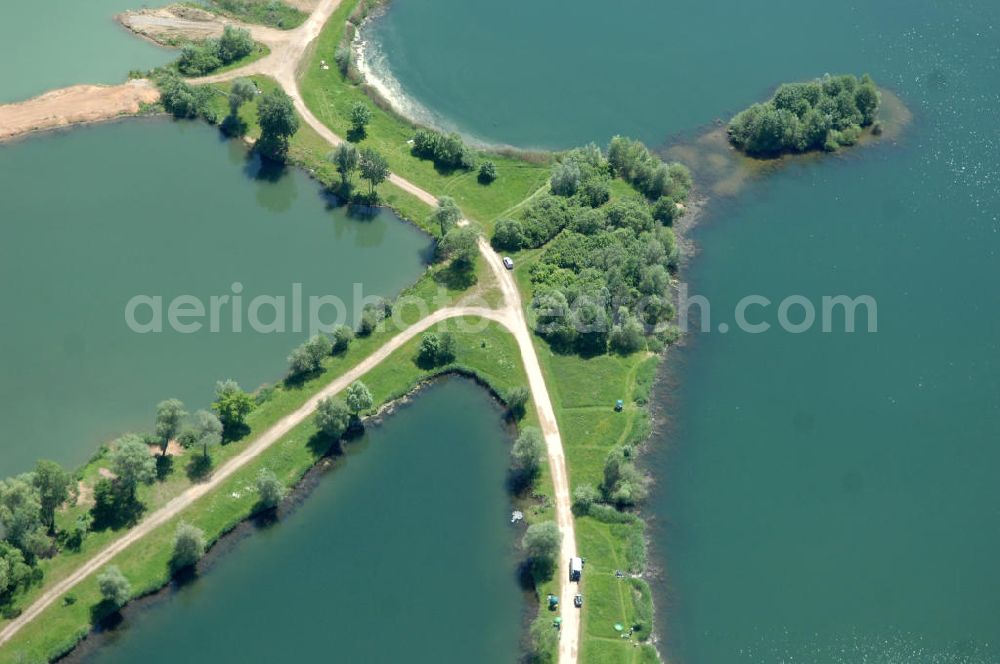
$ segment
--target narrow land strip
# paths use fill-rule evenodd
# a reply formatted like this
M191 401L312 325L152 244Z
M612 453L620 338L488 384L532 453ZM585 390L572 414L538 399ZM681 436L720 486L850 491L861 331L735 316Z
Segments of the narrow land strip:
M59 598L134 542L175 516L194 501L218 487L223 481L312 414L319 400L338 393L416 335L443 320L458 316L479 316L500 323L513 334L518 344L545 440L554 491L556 518L562 537L559 571L561 603L564 609L559 646L559 664L576 664L580 634L580 612L571 609L575 588L562 571L569 558L577 554L568 475L562 441L552 404L524 314L520 294L512 276L503 266L498 256L481 237L478 247L499 282L504 298L504 307L498 310L469 307L456 307L437 311L396 336L354 368L333 381L305 404L270 428L240 454L218 469L210 481L190 488L89 560L72 574L53 586L0 632L0 646L8 641L24 626ZM219 82L253 74L262 74L273 77L290 97L302 119L333 147L343 141L317 118L304 103L298 86L297 71L308 49L341 0L320 0L311 16L299 27L283 34L280 40L259 39L273 49L269 55L244 67L192 81L199 84ZM400 176L392 175L389 181L431 206L437 204L437 197ZM0 126L6 126L0 114ZM153 88L147 81L143 87Z
M142 105L156 102L161 94L149 80L133 80L123 84L114 86L90 85L79 85L51 91L26 101L12 104L0 105L0 141L33 132L53 129L75 124L92 123L138 113Z
M312 414L320 400L338 393L369 371L418 334L446 319L464 316L476 316L488 319L509 327L509 316L506 312L476 307L452 307L434 312L397 335L354 367L334 380L299 408L286 416L264 432L242 452L218 468L209 481L193 486L142 521L36 599L20 616L9 623L0 633L0 646L10 640L20 629L84 579L105 565L119 553L147 534L176 516L195 501L216 489L234 473L255 458Z

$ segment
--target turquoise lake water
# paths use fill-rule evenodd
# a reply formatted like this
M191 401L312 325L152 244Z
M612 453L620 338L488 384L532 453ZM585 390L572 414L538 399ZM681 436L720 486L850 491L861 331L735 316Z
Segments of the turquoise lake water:
M149 607L127 614L122 627L85 645L70 662L120 663L306 661L449 663L475 662L501 664L516 660L522 602L515 578L516 568L504 475L511 442L500 408L484 390L463 379L449 379L426 388L420 396L354 442L299 507L276 524L232 544L196 581Z
M122 83L131 69L145 70L165 63L176 56L175 52L135 37L114 20L115 15L126 10L142 8L143 4L125 0L57 0L42 4L31 2L5 2L0 12L0 43L5 44L4 57L0 59L0 104L30 98L51 89L85 83Z
M700 252L683 275L692 292L710 298L713 321L733 325L735 304L745 295L764 294L774 305L754 312L774 324L779 300L801 294L819 307L822 295L872 295L878 304L877 334L699 333L671 356L656 398L661 424L645 463L658 484L644 512L650 520L661 648L673 662L894 662L972 663L1000 661L1000 574L1000 486L993 471L1000 462L999 299L995 291L1000 233L1000 146L992 115L1000 100L1000 6L991 2L828 4L809 2L741 3L635 2L613 8L596 1L544 3L396 0L365 32L372 65L405 93L404 101L434 122L484 140L523 146L567 147L624 133L663 147L691 139L710 123L765 97L777 83L839 72L869 73L899 95L915 116L901 139L837 157L795 165L751 182L733 197L715 197L693 237Z
M0 245L0 294L5 305L3 343L0 347L0 476L27 471L38 457L50 457L72 468L86 461L101 444L129 430L151 431L155 405L164 398L180 397L192 411L210 404L216 380L232 376L248 389L282 378L287 354L308 335L308 296L336 295L352 314L356 282L364 295L394 294L417 279L424 269L429 238L387 211L365 220L347 217L346 208L332 208L319 186L297 170L264 175L238 143L221 141L217 130L203 124L139 119L32 137L0 147L2 241ZM220 309L218 332L213 333L207 320L200 332L185 334L169 328L169 303L178 296L193 295L209 309L211 296L233 295L233 283L242 285L245 304L242 333L232 332L232 307ZM126 304L136 295L162 296L163 333L136 334L126 323ZM249 302L260 294L285 297L285 332L257 333L249 328ZM293 284L300 283L304 299L302 332L291 327ZM135 317L144 323L152 315L144 306ZM263 307L259 319L271 321L270 308Z

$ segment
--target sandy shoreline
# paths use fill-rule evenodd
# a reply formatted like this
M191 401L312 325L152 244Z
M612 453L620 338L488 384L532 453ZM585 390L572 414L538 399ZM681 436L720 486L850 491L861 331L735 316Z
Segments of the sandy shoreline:
M78 85L51 91L26 101L10 104L0 105L0 142L12 139L22 135L74 125L99 122L139 113L144 105L158 102L160 93L151 82L145 79L135 79L120 85L111 86L99 85Z

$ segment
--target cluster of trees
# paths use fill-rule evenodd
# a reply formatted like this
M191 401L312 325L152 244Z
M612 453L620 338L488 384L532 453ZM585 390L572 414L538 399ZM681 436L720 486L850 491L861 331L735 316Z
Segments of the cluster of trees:
M327 156L328 161L334 164L341 178L341 188L345 196L350 197L353 185L352 176L355 171L359 172L362 179L368 182L369 190L366 202L372 205L376 204L378 200L376 188L390 177L391 173L387 161L383 155L371 146L360 149L349 143L342 143Z
M362 381L355 381L346 389L343 400L337 397L327 397L318 403L315 419L317 427L324 435L333 440L338 440L353 426L360 422L361 414L374 406L374 398L369 388Z
M335 327L330 335L318 334L304 342L294 350L288 358L290 378L299 378L319 371L322 367L322 361L326 356L345 353L356 336L352 327L342 324ZM382 306L383 312L386 306L381 301L371 306Z
M260 96L257 106L257 116L261 134L255 145L257 150L265 157L278 161L284 161L287 155L290 138L299 130L300 122L295 112L292 99L279 87ZM153 78L161 94L161 102L166 110L177 118L193 119L200 116L213 125L219 123L220 117L212 102L215 90L209 86L190 86L174 72L160 69ZM231 88L228 97L229 113L223 120L222 130L231 135L242 135L247 129L237 115L241 106L255 97L258 91L256 85L250 79L237 79Z
M613 173L632 185L659 208L674 210L685 201L692 186L692 178L690 172L683 164L675 163L666 164L653 154L641 142L616 135L609 144L607 154L607 161ZM668 225L674 218L672 212L669 218L659 219Z
M428 369L449 364L455 360L456 354L456 344L454 336L451 332L444 331L440 333L429 332L422 335L417 355L415 359L418 366L424 369Z
M413 138L412 153L419 158L432 160L437 168L446 170L471 169L475 167L475 153L465 145L460 135L456 133L443 134L429 129L418 129ZM495 176L495 165L493 169Z
M607 455L601 484L597 486L583 484L576 487L572 494L574 510L578 515L591 514L595 505L602 504L611 505L619 509L623 509L636 506L647 498L650 479L636 467L637 450L631 443L614 447Z
M220 39L207 39L199 43L189 43L183 47L177 63L178 71L187 76L202 76L245 57L253 52L255 44L248 30L226 25Z
M321 369L323 359L332 354L333 348L332 340L326 334L317 334L306 341L294 350L288 358L290 378L299 378L317 372Z
M70 524L57 528L56 514L62 505L75 505L78 496L76 478L54 461L39 460L31 472L0 481L0 608L4 607L18 590L30 582L40 580L42 575L37 560L54 554L62 547L78 550L91 528L118 527L133 521L144 510L139 498L139 487L157 480L159 462L150 447L159 447L160 456L166 456L170 442L175 441L187 447L201 450L203 459L208 460L208 448L221 443L224 435L235 438L245 432L247 416L256 405L254 397L241 389L234 380L218 381L212 411L201 410L189 415L181 401L167 398L156 406L152 432L142 435L128 433L113 441L104 452L103 461L108 471L94 485L94 504L89 512L81 514ZM183 524L178 530L172 566L177 569L191 565L205 552L204 534L195 528ZM130 597L131 588L119 569L109 567L101 575L98 582L107 605L116 610ZM283 494L283 487L257 481L264 503Z
M439 199L437 207L431 215L428 223L440 229L440 239L436 247L436 259L440 261L451 260L447 273L442 275L447 277L453 287L466 287L475 282L475 265L478 254L478 233L470 226L458 226L462 214L452 198L446 196Z
M756 104L736 115L728 125L729 138L734 145L749 154L766 155L815 150L834 150L841 146L853 145L861 136L863 128L875 124L880 103L880 95L872 79L866 74L859 79L852 75L832 76L828 75L815 81L782 85L768 102Z
M667 324L674 314L669 288L678 253L674 233L668 226L682 209L691 185L690 173L680 164L666 165L639 143L616 136L609 147L607 159L595 145L571 151L552 170L551 193L536 198L523 209L520 219L501 219L496 224L491 242L496 249L508 251L546 246L529 273L534 289L531 307L536 330L559 351L598 354L611 350L626 354L645 348L650 342L661 345L672 337ZM619 176L644 190L644 195L610 198L610 177Z
M383 321L392 316L393 310L393 305L391 301L384 298L378 298L376 301L367 303L363 306L362 310L361 319L358 324L357 334L362 337L367 337L376 331Z
M54 461L39 460L34 471L0 481L0 607L6 604L15 592L29 582L42 576L37 564L39 559L54 552L57 533L55 515L58 508L64 503L75 500L76 492L72 477Z
M174 72L167 70L161 70L155 75L154 80L161 94L161 102L165 110L170 113L176 118L185 119L203 118L211 124L216 124L219 120L218 115L211 103L213 94L212 89L206 86L192 87Z

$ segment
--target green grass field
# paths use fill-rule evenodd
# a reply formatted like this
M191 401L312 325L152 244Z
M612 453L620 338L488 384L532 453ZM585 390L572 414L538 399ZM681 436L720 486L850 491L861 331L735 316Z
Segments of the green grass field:
M584 484L598 485L602 482L605 459L612 448L625 442L641 442L648 430L650 417L646 406L660 357L649 353L636 353L626 357L610 354L588 358L558 354L537 335L534 339L539 360L542 365L560 428L569 471L571 489ZM586 561L582 589L585 599L583 608L580 659L586 664L658 662L655 648L645 643L652 627L653 603L646 581L632 576L644 573L646 546L643 521L631 515L606 509L618 522L609 522L605 516L579 516L575 519L578 552ZM516 253L515 277L525 302L530 301L531 287L527 274L544 249ZM627 630L634 625L642 625L627 639L613 629L617 622ZM618 398L626 403L621 414L613 410ZM624 578L615 577L616 569L624 573Z
M415 131L412 125L375 105L362 87L353 83L335 67L325 70L320 67L320 60L334 62L334 52L344 32L346 22L357 5L359 0L344 0L328 22L314 44L301 74L300 89L305 103L318 118L339 136L346 136L350 128L349 118L352 105L359 101L373 109L373 118L359 146L373 146L387 157L392 171L436 195L453 197L466 215L490 229L494 220L545 184L548 178L548 159L535 163L498 154L485 154L481 157L495 162L499 176L492 184L486 185L478 183L476 171L441 172L429 161L419 159L411 155L408 143Z

